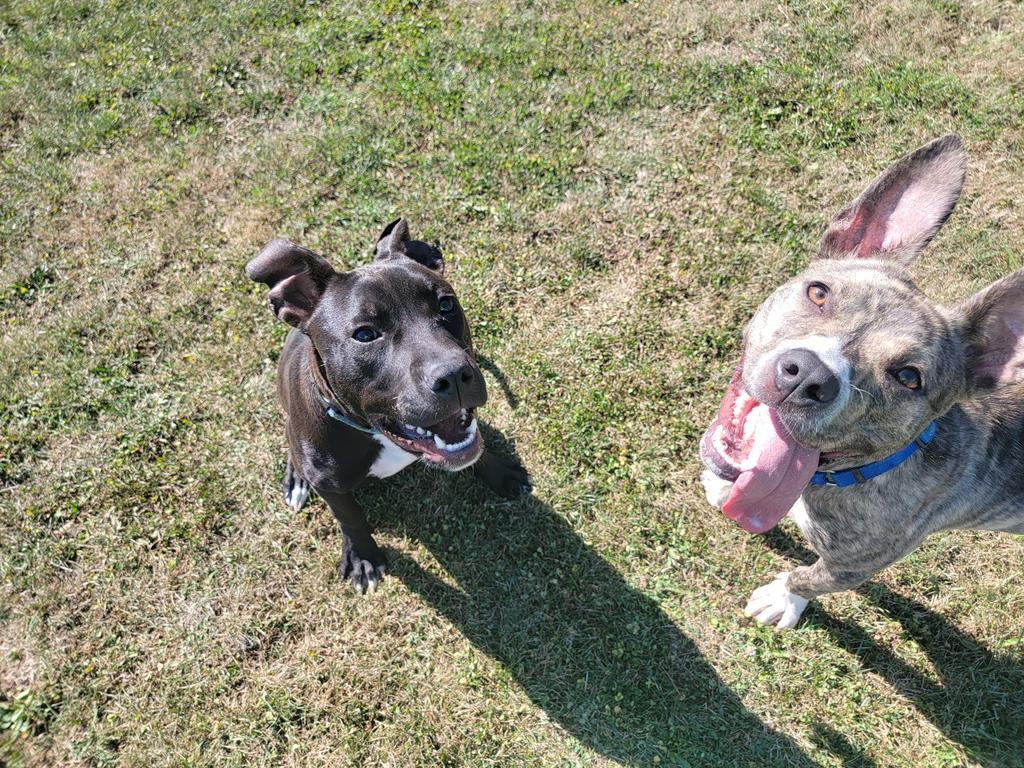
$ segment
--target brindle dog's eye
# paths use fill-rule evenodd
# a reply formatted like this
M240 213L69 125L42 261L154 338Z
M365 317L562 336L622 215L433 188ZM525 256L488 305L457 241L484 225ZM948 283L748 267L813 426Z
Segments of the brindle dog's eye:
M893 375L902 386L912 390L916 390L920 388L922 383L920 372L916 369L912 367L906 367L895 371Z
M453 298L445 296L439 299L438 304L438 308L441 314L447 314L453 311L455 307L455 302Z
M809 285L807 289L807 295L811 302L817 306L822 307L826 304L830 291L826 285L818 282L814 282Z
M357 329L353 334L353 338L358 341L364 343L370 342L378 338L380 334L372 328L364 326Z

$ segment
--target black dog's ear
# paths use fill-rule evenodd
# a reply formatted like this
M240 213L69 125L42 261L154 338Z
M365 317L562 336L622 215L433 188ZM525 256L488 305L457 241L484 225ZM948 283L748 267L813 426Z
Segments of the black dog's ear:
M322 256L284 239L276 239L268 243L261 252L247 263L245 270L249 278L257 282L264 283L270 287L269 300L278 318L294 326L300 326L306 322L319 302L330 279L338 274Z
M381 259L405 255L406 245L409 241L409 231L408 224L404 218L398 218L385 226L377 240L375 253L377 258Z
M926 245L945 221L957 203L965 177L966 154L962 141L954 134L948 134L925 145L897 161L874 180L856 199L833 218L819 248L818 258L887 258L908 265Z
M395 258L409 258L438 273L443 273L444 267L443 257L440 249L422 241L410 240L408 224L404 218L399 218L385 226L378 239L375 251L377 261Z

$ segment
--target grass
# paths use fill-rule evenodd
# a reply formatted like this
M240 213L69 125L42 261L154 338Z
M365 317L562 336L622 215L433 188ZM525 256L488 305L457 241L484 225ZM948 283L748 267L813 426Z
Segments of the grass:
M807 263L828 217L896 156L949 129L960 132L972 152L965 199L917 268L923 287L950 303L1021 264L1024 186L1024 14L1016 4L937 2L460 2L64 2L16 0L0 7L0 398L0 763L13 765L341 765L1016 766L1024 764L1024 540L990 534L944 533L860 590L819 600L797 631L781 634L749 625L739 611L749 591L807 554L793 528L750 538L704 504L697 480L696 440L717 406L746 319L772 286ZM270 236L285 236L326 253L341 268L363 263L379 226L401 213L419 236L441 240L490 376L489 438L522 457L537 481L533 500L502 503L465 476L441 476L415 467L359 494L393 563L387 585L369 600L347 592L334 576L341 540L320 500L294 515L276 497L284 450L273 385L275 360L285 332L240 268Z

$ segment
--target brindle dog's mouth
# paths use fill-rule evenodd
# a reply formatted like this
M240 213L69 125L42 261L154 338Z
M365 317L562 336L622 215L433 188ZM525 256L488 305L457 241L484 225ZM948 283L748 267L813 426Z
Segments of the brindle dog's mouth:
M728 497L722 506L723 513L749 532L763 533L779 522L800 496L818 463L819 452L800 445L781 421L776 409L754 399L744 388L741 365L733 375L716 417L705 433L700 444L700 455L708 469L724 480L734 482Z
M821 453L819 459L819 468L826 468L851 459L854 454L844 451L830 451Z
M424 460L437 465L452 467L466 466L478 457L482 449L482 442L475 416L475 408L459 410L445 419L430 426L417 426L387 418L374 420L374 425L389 439L404 450L419 454Z

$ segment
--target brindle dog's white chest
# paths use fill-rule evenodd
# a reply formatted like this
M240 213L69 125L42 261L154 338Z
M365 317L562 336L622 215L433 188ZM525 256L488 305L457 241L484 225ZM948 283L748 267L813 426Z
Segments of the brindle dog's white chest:
M799 527L806 537L811 526L810 518L806 506L802 497L800 497L789 511L788 515Z
M386 478L397 473L418 459L418 455L404 450L381 434L374 432L373 437L381 446L381 451L370 468L369 475L378 478Z

